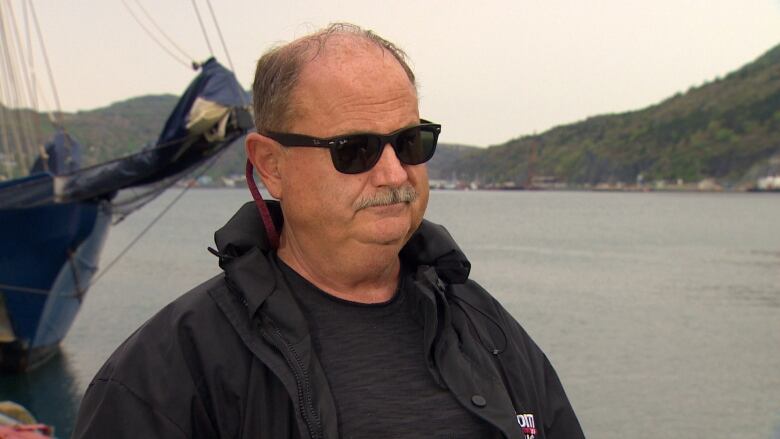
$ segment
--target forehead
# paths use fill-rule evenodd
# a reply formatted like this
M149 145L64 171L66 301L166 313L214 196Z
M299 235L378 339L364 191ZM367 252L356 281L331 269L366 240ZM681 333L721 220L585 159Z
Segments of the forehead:
M419 119L416 90L403 68L393 55L370 41L358 37L332 36L325 43L303 67L290 101L293 118L292 123L296 128L309 130L301 133L323 136L339 134L351 131L364 131L389 132L415 122Z

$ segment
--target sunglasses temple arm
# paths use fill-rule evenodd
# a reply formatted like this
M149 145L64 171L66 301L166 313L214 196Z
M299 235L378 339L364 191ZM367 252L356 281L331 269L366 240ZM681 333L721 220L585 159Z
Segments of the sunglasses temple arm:
M274 224L267 206L254 180L253 170L253 166L247 158L245 175L248 186L260 215L270 244L273 249L279 248L279 236Z

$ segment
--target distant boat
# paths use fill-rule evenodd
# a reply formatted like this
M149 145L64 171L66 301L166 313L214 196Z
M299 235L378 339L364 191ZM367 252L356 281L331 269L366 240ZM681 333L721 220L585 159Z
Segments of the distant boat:
M53 355L70 327L98 268L99 257L110 225L152 200L163 191L218 154L253 127L248 94L241 88L233 74L212 58L202 64L198 75L184 93L170 115L155 145L128 156L85 168L80 168L83 152L82 146L64 130L59 128L26 176L0 182L0 336L0 370L16 372L29 370Z

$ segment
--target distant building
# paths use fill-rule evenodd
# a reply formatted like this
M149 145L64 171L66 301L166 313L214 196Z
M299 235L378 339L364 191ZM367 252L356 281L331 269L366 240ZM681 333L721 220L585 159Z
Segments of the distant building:
M530 179L530 189L557 190L566 189L566 183L560 180L555 176L549 176L540 175L534 176Z
M780 191L780 175L773 175L764 177L758 179L756 183L756 189L762 191Z
M700 191L719 191L723 190L722 186L713 178L706 178L702 180L697 184L697 189Z

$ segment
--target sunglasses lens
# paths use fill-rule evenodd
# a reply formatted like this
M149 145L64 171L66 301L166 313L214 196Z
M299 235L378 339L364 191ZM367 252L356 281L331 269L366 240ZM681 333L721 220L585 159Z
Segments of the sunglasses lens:
M352 174L364 172L373 167L379 157L380 150L377 139L373 139L369 136L356 135L347 137L342 140L331 149L331 156L335 167L338 171L343 173Z
M368 171L378 162L386 143L391 137L367 134L346 136L334 141L331 145L331 155L334 166L340 172L348 174L355 174ZM418 126L401 131L395 137L394 149L399 160L403 163L409 165L415 165L427 162L432 156L435 150L438 134L438 126Z
M410 165L415 165L424 163L432 157L436 144L436 133L424 127L415 127L399 133L397 140L397 150L398 158L404 163Z

